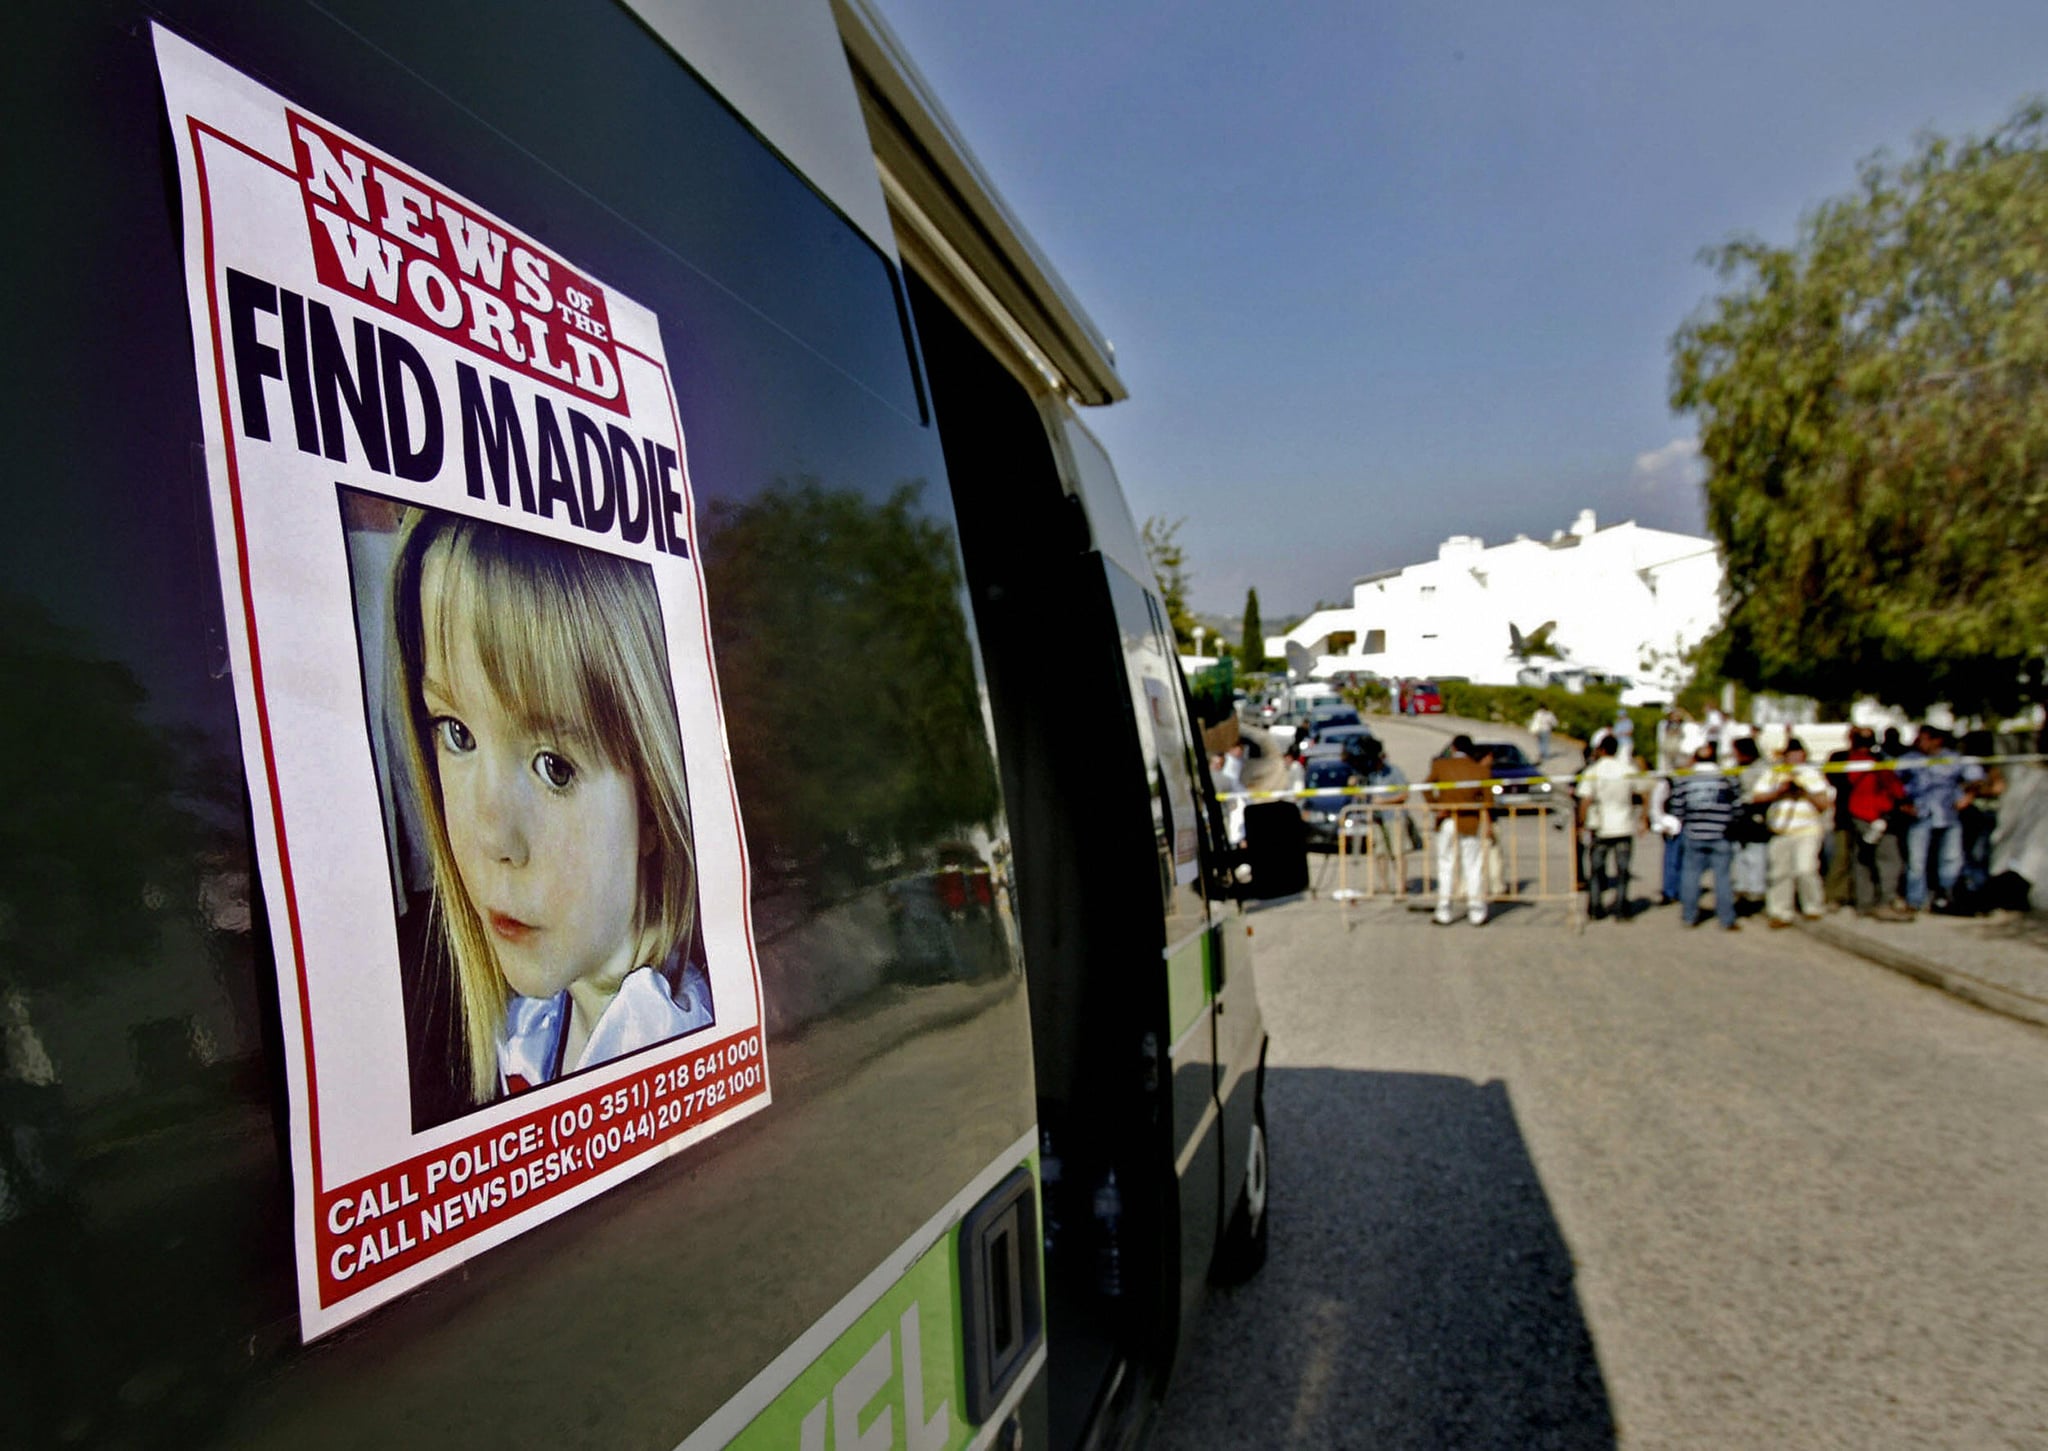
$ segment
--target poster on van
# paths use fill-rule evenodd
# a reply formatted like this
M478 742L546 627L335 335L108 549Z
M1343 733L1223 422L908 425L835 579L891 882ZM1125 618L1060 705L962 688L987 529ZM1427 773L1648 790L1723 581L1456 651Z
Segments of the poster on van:
M685 446L657 317L508 220L157 27L154 42L179 158L187 273L213 515L264 903L277 969L289 1104L301 1328L309 1340L578 1205L767 1105L770 1097L744 843L711 650Z

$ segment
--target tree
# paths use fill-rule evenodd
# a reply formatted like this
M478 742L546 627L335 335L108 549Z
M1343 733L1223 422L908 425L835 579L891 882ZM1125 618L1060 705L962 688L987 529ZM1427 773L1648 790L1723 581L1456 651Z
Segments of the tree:
M205 981L216 973L188 924L205 873L235 859L245 807L239 765L213 757L199 735L155 721L142 680L24 594L0 589L0 698L19 704L0 713L0 744L11 759L37 763L14 783L0 821L0 859L9 863L4 905L0 906L8 950L0 955L0 1011L17 994L75 985L79 963L90 961L99 986L120 993L173 990L166 973ZM61 703L61 708L30 708L30 702Z
M902 870L895 856L919 851L991 819L1000 809L951 526L924 509L922 481L900 484L881 501L806 477L783 482L743 504L713 502L703 540L707 591L715 600L718 659L735 770L746 801L746 828L756 862L819 863L825 870L808 889L822 894Z
M1704 254L1728 286L1673 335L1672 405L1698 417L1709 527L1723 546L1724 620L1701 661L1725 678L1842 701L1869 691L1912 710L1942 698L1969 712L2041 698L2048 650L2048 105L2035 100L1984 139L1924 137L1912 158L1897 164L1880 154L1861 165L1858 188L1809 214L1790 249L1739 238Z
M1184 553L1176 538L1185 519L1170 520L1156 515L1147 518L1141 528L1141 541L1178 647L1192 650L1196 623L1187 602L1190 579L1186 569Z
M1265 658L1264 637L1257 591L1253 588L1248 590L1244 609L1241 639L1242 645L1240 658L1245 669L1256 670L1263 668Z

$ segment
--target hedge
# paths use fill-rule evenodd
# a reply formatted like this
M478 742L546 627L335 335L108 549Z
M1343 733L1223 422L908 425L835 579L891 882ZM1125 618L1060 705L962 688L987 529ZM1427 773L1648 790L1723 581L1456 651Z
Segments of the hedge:
M1593 687L1576 693L1559 686L1486 686L1448 680L1440 685L1447 713L1478 720L1499 722L1525 728L1539 706L1547 705L1559 721L1556 734L1583 742L1602 726L1612 727L1620 709L1618 691ZM1634 723L1638 754L1653 755L1661 712L1652 708L1635 708L1628 711Z

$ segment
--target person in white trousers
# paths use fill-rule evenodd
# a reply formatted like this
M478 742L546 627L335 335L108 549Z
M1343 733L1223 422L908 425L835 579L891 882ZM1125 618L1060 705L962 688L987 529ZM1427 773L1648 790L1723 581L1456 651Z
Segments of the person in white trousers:
M1485 791L1478 783L1486 779L1491 769L1489 759L1475 756L1472 740L1462 733L1453 739L1449 753L1431 762L1428 780L1436 784L1431 793L1431 808L1437 812L1436 841L1437 899L1435 919L1440 926L1453 924L1455 916L1452 905L1454 874L1462 872L1467 918L1472 925L1483 925L1487 919L1485 868Z

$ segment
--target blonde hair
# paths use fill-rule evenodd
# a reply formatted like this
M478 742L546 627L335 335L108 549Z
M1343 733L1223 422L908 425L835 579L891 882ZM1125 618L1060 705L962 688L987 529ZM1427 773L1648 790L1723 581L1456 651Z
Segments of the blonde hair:
M432 734L422 697L428 621L435 623L441 657L449 658L457 627L469 630L485 678L509 714L537 732L577 736L632 779L638 793L642 838L653 842L637 859L636 963L660 966L689 944L695 911L694 855L681 741L671 690L661 615L650 570L642 563L440 510L414 509L403 521L392 583L396 697L406 711L406 757L425 823L434 886L428 940L440 942L451 965L455 1016L467 1049L469 1093L478 1104L497 1096L497 1040L512 996L493 943L462 883L448 836ZM436 566L433 602L425 599L429 562Z

